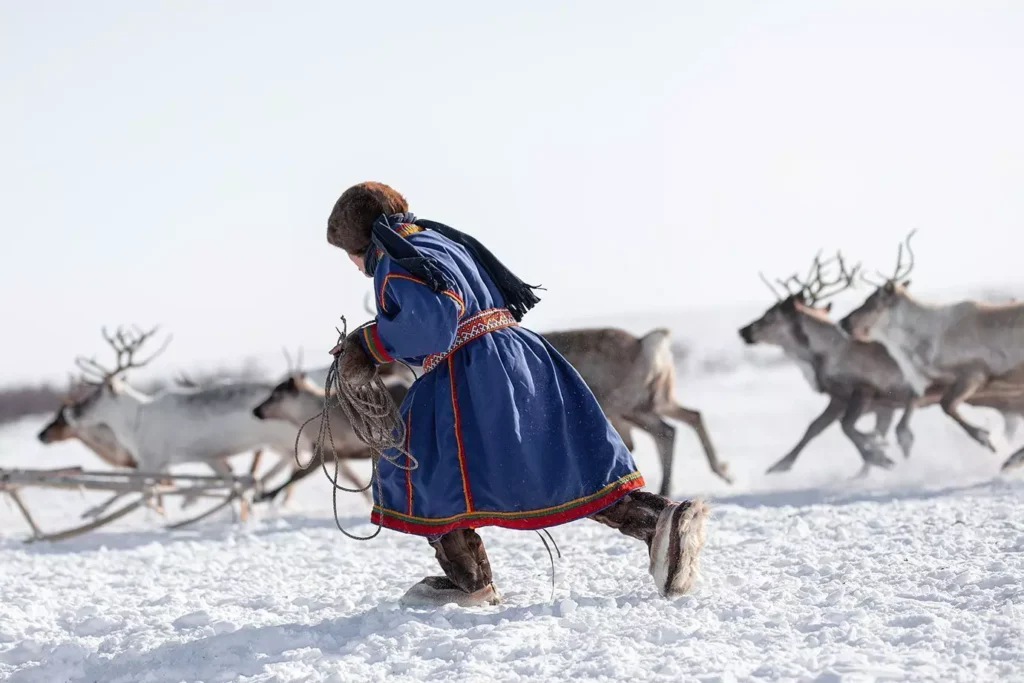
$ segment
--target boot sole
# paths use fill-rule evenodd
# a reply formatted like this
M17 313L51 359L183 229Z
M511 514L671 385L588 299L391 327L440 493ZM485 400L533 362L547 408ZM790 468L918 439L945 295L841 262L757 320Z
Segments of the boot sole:
M411 587L400 600L399 604L404 607L437 607L453 603L462 607L491 606L501 604L502 598L495 585L491 584L485 588L473 593L467 593L454 586L448 587L440 587L442 577L429 577Z

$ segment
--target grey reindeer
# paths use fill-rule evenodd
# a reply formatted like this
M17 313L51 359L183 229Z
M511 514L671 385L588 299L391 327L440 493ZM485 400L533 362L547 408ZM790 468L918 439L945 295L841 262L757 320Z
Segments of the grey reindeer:
M786 281L788 297L782 298L759 319L741 330L741 335L747 343L765 342L783 347L786 353L800 364L815 390L829 395L830 401L824 412L814 420L801 440L786 456L769 468L768 473L788 471L804 447L834 421L840 418L844 432L856 446L864 461L863 475L871 465L891 468L893 462L882 454L878 457L896 410L905 411L896 428L897 439L905 458L910 456L914 440L908 424L915 409L937 403L943 392L941 385L932 386L924 396L918 398L901 373L898 365L881 344L848 337L828 316L830 306L818 307L819 303L853 285L858 268L848 271L839 254L832 260L839 264L840 276L828 281L823 273L826 264L817 257L807 280L801 281L792 276ZM1019 413L1024 407L1024 376L994 383L970 399L973 405L996 409L1006 417L1007 438L1011 437L1019 422ZM873 438L856 430L855 426L860 417L869 411L876 414L876 427ZM790 283L800 284L795 293L787 288Z
M590 388L611 423L631 452L635 446L631 433L634 428L648 433L654 440L662 468L661 495L670 496L674 458L676 429L670 420L676 420L694 428L712 472L728 483L733 483L726 464L719 459L700 412L683 406L675 398L676 373L669 330L657 328L641 338L615 328L596 328L542 333L544 337L573 365ZM315 383L298 381L303 377L297 376L279 384L273 395L253 412L258 416L278 415L294 422L302 415L309 418L314 396L319 396L322 405L323 390ZM351 440L351 429L342 415L332 415L330 424L340 446L337 455L349 458L367 458L369 453ZM388 383L396 403L400 403L399 392L404 392L412 378L401 371L385 371L395 376ZM310 469L295 471L283 488L308 475ZM264 499L273 498L280 488L265 494ZM363 304L372 315L368 302Z
M861 306L846 316L841 323L843 329L860 339L882 343L898 365L916 397L924 397L936 383L944 387L939 402L944 412L975 440L995 452L989 432L964 420L958 409L962 403L976 404L974 397L992 382L1016 374L1024 364L1024 303L991 304L977 301L965 301L944 305L922 303L910 294L908 277L914 267L914 255L910 245L913 231L899 247L894 275L885 279ZM903 262L904 245L909 259Z
M864 462L861 475L871 466L890 468L895 464L884 454L884 442L897 410L904 407L912 394L895 363L880 344L852 341L828 316L832 306L828 300L852 286L860 267L847 268L841 254L823 261L819 251L804 279L794 275L776 282L784 288L786 296L781 296L765 277L761 276L778 301L760 317L738 331L747 345L763 343L780 347L787 356L796 363L813 389L829 397L829 403L821 414L813 420L800 440L786 455L768 469L767 473L788 472L804 448L836 420L840 420L844 434L851 440ZM897 430L897 439L905 455L909 455L913 440L908 424L903 420ZM863 414L873 412L876 417L875 431L867 435L856 429L856 423ZM833 263L839 267L837 272L829 273Z

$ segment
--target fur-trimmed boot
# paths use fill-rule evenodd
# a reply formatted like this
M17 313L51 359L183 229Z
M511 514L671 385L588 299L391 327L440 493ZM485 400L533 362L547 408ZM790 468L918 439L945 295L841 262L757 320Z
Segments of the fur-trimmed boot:
M436 557L445 575L426 577L407 591L400 603L407 606L436 606L452 603L462 606L499 605L502 599L493 581L491 569L481 537L472 529L456 529L430 542L435 549Z
M635 491L628 494L611 506L593 515L592 519L617 529L624 534L644 541L648 545L650 560L649 571L661 596L670 598L677 597L689 591L698 576L698 558L705 539L706 505L702 500L675 502L646 491Z

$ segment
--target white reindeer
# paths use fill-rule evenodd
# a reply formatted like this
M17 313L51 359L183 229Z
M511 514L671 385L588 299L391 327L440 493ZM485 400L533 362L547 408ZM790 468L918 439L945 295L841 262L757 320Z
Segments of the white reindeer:
M136 361L134 356L144 342L156 332L155 328L147 332L127 333L120 329L113 337L104 331L104 337L116 353L116 367L110 371L93 360L78 359L79 367L96 378L91 392L65 410L67 421L74 428L80 430L106 425L125 449L133 454L141 471L162 472L176 463L203 462L221 474L232 474L226 458L247 451L268 447L283 457L275 471L287 465L293 451L296 436L294 426L279 420L258 420L252 411L273 390L273 384L256 382L225 383L186 391L165 391L151 397L132 389L121 377L128 370L143 367L166 347L144 361ZM299 446L308 451L310 443L306 438Z
M95 426L76 428L70 424L67 418L67 410L71 404L69 400L63 402L53 418L37 435L40 442L47 445L68 440L77 439L102 460L113 467L137 468L137 464L134 457L117 439L107 425L100 424Z
M908 293L910 281L905 279L914 266L914 256L910 246L911 232L906 241L909 263L903 264L903 243L899 248L895 274L889 278L857 309L840 322L844 329L857 337L881 342L896 362L917 396L923 396L931 384L938 383L946 387L939 402L944 411L974 439L991 450L996 451L988 431L969 423L960 416L958 408L994 379L1009 375L1024 363L1024 303L996 304L964 301L949 305L930 305L917 300Z

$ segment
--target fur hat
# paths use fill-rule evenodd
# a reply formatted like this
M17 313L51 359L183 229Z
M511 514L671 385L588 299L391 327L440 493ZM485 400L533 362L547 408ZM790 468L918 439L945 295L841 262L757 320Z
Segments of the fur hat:
M330 244L353 254L364 254L371 242L371 230L376 219L382 214L389 215L408 211L408 204L401 194L387 185L375 182L365 182L348 188L337 201L328 219L327 239Z

